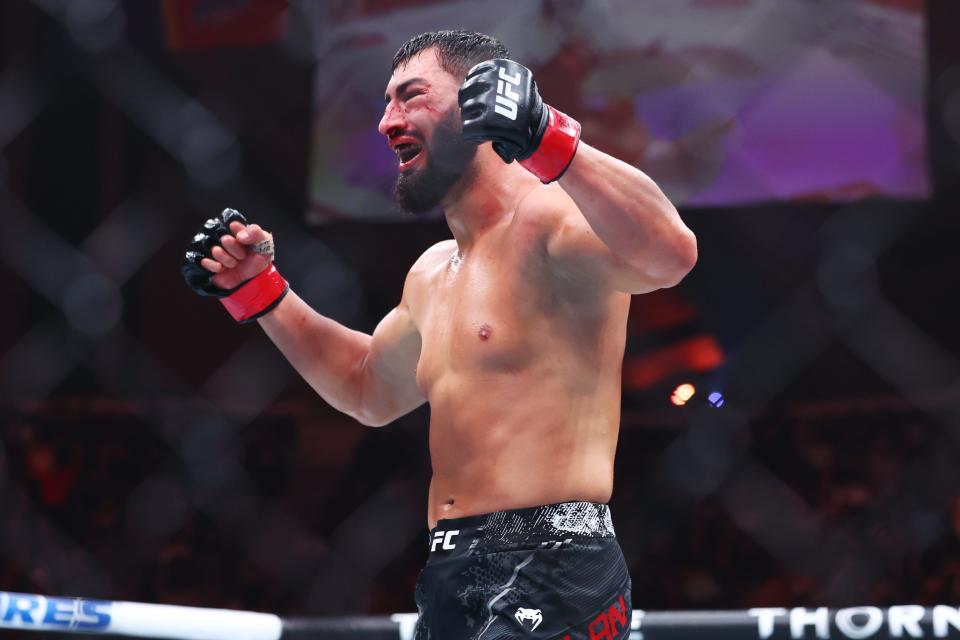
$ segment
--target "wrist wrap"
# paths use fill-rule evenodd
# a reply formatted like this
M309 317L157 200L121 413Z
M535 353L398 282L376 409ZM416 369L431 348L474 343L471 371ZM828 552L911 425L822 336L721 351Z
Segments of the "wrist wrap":
M549 113L547 124L539 144L533 154L524 159L519 160L519 164L535 175L545 184L559 179L571 163L579 143L581 131L581 123L548 105L544 104L544 108L548 109Z
M241 323L247 323L264 315L277 306L289 290L289 285L272 264L270 267L241 285L228 296L220 298L220 301L235 320Z

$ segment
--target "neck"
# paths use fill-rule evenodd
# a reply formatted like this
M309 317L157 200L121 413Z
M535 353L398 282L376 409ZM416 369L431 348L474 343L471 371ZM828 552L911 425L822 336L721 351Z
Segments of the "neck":
M539 180L516 163L506 164L492 149L490 144L480 145L473 163L458 183L451 190L442 203L446 219L457 243L462 257L484 232L514 214L520 201L534 188L540 184Z

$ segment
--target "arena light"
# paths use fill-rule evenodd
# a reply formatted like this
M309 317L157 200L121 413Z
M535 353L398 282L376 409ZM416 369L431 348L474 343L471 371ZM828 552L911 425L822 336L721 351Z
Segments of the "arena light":
M724 397L722 393L718 391L712 391L707 397L708 404L712 407L716 408L720 408L724 405L725 401Z
M696 388L691 383L684 383L676 387L672 394L670 399L673 404L677 406L683 406L696 394Z

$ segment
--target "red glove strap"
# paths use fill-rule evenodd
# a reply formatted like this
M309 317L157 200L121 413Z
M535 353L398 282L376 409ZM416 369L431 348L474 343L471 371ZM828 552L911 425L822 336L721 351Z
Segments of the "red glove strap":
M519 161L519 164L535 175L544 183L549 183L560 178L570 164L577 149L581 132L581 126L579 122L572 118L548 105L544 105L549 111L548 123L538 148L530 157Z
M282 299L289 289L289 285L272 264L269 268L248 281L228 297L220 298L220 301L237 322L247 322L261 316L273 309Z

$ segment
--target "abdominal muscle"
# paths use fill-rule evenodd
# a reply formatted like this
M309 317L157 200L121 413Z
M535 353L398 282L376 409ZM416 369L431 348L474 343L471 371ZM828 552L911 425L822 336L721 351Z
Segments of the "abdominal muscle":
M431 408L430 447L433 469L428 508L429 525L433 528L438 520L546 504L578 500L604 503L610 499L613 481L613 464L619 419L619 366L610 381L595 380L588 393L571 391L566 385L570 376L552 375L543 371L446 373L432 383L429 396Z

